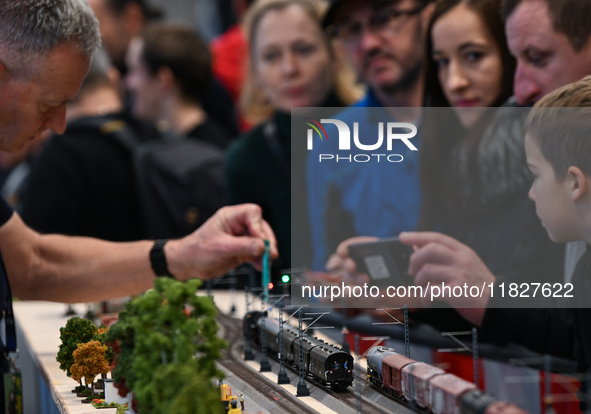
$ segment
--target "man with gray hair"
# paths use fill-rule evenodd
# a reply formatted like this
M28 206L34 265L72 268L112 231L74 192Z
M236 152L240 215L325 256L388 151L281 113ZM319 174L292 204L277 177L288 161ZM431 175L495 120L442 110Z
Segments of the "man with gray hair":
M86 238L55 235L40 235L26 226L4 201L0 201L0 310L5 311L7 330L6 343L0 346L0 351L11 351L15 348L13 320L11 316L11 289L18 298L67 302L99 301L115 297L137 294L150 288L155 275L174 277L180 280L196 277L209 279L222 274L245 261L259 262L265 248L264 238L270 241L272 258L278 256L273 231L261 217L261 209L253 204L223 208L194 233L182 239L115 243ZM80 0L3 0L0 4L0 150L15 151L47 129L61 134L66 128L65 105L75 97L88 70L92 53L99 44L98 24L87 4ZM7 362L0 357L0 370L6 370Z
M100 43L98 24L87 4L77 0L51 1L19 1L9 0L0 4L0 78L3 97L0 109L0 149L5 150L15 150L20 148L27 142L37 137L46 129L51 129L61 134L65 129L65 104L77 94L78 89L88 70L91 54Z

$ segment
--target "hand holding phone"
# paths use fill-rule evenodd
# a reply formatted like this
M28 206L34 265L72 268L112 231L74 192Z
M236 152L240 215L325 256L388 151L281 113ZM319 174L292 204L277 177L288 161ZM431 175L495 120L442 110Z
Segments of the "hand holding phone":
M409 285L413 285L413 277L409 275L408 270L410 257L413 252L413 248L400 242L397 236L392 238L386 238L373 242L354 244L349 246L349 255L356 263L358 272L368 274L372 284L379 287Z

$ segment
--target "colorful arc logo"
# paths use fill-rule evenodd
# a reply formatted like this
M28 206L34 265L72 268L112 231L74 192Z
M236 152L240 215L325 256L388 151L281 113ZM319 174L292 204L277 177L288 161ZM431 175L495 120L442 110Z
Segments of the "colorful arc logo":
M302 118L310 121L317 125L320 129L320 130L314 125L311 123L306 122L305 124L309 126L315 130L318 134L320 136L321 140L323 140L323 136L320 131L321 129L323 133L324 131L324 136L328 142L327 132L326 134L326 132L322 125L318 122L310 118L304 117Z

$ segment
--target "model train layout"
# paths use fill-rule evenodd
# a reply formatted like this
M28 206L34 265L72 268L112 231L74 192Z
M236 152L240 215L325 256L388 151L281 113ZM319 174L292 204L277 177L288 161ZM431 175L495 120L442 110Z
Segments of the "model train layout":
M335 390L345 389L352 385L354 377L354 360L352 356L340 348L304 333L302 337L302 358L306 375L323 385ZM267 350L271 351L270 355L280 355L278 336L280 332L278 320L268 318L261 318L262 314L256 311L247 313L244 319L244 325L245 337L250 339L253 346L260 348L261 344L261 337L260 332L263 319L265 324ZM283 355L287 364L299 369L300 354L299 331L288 324L284 324L283 331Z
M495 397L479 390L475 384L448 373L441 369L422 362L415 361L386 347L378 346L369 350L367 357L367 378L370 384L395 400L404 403L419 412L438 414L526 414L526 412L515 405L500 401ZM354 357L336 346L327 343L306 333L302 333L302 359L306 376L336 391L343 391L353 384L354 374ZM276 357L280 356L279 341L279 322L271 318L262 318L262 312L248 312L244 318L244 328L245 338L250 338L251 345L260 349L263 319L269 356ZM299 368L300 352L299 330L285 323L283 329L284 356L286 363L297 369Z

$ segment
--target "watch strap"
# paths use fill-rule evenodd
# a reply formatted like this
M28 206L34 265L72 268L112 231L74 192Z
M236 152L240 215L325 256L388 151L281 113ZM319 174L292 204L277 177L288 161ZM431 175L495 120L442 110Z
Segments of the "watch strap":
M164 250L164 246L168 240L166 239L159 239L161 240L156 240L150 252L150 260L151 266L156 276L161 277L166 277L175 278L168 269L167 263Z

